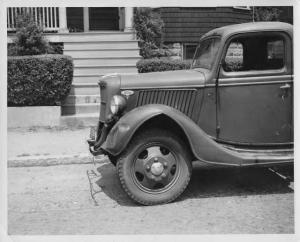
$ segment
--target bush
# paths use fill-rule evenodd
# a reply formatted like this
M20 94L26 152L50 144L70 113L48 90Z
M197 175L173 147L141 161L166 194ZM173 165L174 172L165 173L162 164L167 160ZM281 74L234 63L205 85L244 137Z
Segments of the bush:
M175 70L189 69L191 65L191 61L183 61L173 60L155 59L144 59L146 60L141 60L137 62L137 68L139 73L156 72L168 71Z
M236 71L241 71L243 68L243 64L241 60L227 60L226 63L227 64L223 66L224 70L229 72Z
M54 43L49 42L46 53L49 54L63 54L63 43ZM22 56L22 53L20 53L19 48L13 43L8 43L7 46L8 51L7 54L9 56Z
M140 54L144 58L150 58L157 57L162 55L162 51L157 51L160 49L162 42L162 30L164 25L159 12L155 11L150 8L144 7L139 8L135 8L134 17L134 27L136 31L137 39L139 40Z
M279 21L279 18L282 11L280 8L281 7L255 7L254 10L254 17L255 21Z
M8 55L14 56L33 55L38 55L47 53L51 48L48 43L43 37L43 31L42 27L38 26L33 19L32 15L28 13L22 13L17 16L16 21L16 38L13 45L9 46L8 51Z
M47 50L47 54L63 54L63 50L64 44L61 42L49 42L49 49Z
M60 105L62 100L64 100L70 91L73 77L73 65L71 57L60 55L43 55L39 56L8 57L8 69L7 73L8 77L8 91L7 89L8 106L33 106Z

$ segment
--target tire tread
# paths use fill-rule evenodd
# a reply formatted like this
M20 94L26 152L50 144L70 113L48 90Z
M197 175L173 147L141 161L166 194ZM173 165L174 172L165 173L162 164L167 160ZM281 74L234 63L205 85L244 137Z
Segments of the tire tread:
M122 171L125 160L130 149L126 148L124 152L117 158L117 170L119 179L122 187L129 197L138 203L149 206L154 205L161 204L165 204L173 201L182 194L188 185L191 178L191 173L192 175L191 169L192 169L191 165L192 164L188 165L189 172L187 177L186 178L185 182L179 191L167 200L166 200L162 202L153 202L139 199L130 192L125 183L124 177ZM147 133L153 134L154 133L163 134L164 132L166 136L173 136L173 138L178 140L177 141L183 146L187 146L183 144L182 144L176 135L165 130L155 129L153 129L149 130L145 131L147 132L137 134L137 136L133 137L133 138L127 147L134 146L136 141L143 138L143 136L147 136Z

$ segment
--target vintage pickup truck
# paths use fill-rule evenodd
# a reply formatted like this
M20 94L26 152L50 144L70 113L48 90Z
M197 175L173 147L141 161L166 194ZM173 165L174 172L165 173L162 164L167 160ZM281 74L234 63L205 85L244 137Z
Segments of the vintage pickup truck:
M259 166L273 166L281 164L293 164L293 25L277 22L256 22L227 26L210 31L201 38L189 70L184 70L126 75L107 75L99 81L101 101L100 119L96 130L88 141L91 153L95 156L101 154L107 155L112 163L117 166L117 171L122 187L133 200L144 205L151 205L170 202L178 197L188 185L192 171L192 162L200 162L207 165L240 167Z

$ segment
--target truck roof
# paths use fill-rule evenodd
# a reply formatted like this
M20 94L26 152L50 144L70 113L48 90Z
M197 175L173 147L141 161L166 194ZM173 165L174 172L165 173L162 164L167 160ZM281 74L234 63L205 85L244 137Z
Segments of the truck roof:
M209 36L213 36L215 35L225 37L231 36L231 35L240 33L249 32L271 31L282 31L287 32L292 38L293 34L293 27L291 24L280 22L250 22L246 23L230 25L214 29L210 31L201 37L201 39L205 38Z

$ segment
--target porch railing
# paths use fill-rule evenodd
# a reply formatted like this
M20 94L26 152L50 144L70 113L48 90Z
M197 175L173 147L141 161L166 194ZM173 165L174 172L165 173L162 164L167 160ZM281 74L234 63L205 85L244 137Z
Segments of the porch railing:
M7 30L10 31L14 31L16 27L16 17L20 14L24 13L28 13L32 15L33 19L39 26L43 27L44 32L45 31L58 31L59 29L59 8L57 7L9 7L11 8L7 8Z

